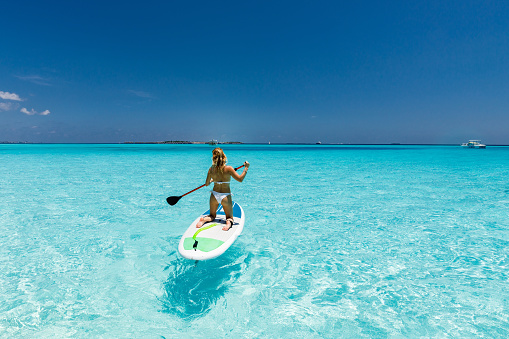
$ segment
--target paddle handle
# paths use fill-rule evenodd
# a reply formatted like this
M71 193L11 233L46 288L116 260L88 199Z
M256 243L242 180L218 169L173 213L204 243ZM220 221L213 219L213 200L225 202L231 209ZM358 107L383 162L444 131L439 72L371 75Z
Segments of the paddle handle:
M182 197L191 193L207 185L204 184L186 193L181 196Z
M195 191L207 185L205 184L202 185L186 193L181 196L182 197ZM234 169L235 171L245 166L246 165L242 165Z

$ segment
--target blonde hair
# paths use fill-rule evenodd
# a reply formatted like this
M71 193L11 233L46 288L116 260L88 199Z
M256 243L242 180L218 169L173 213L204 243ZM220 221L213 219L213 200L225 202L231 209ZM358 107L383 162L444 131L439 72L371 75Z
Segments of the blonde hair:
M213 157L213 165L221 172L223 172L224 166L225 166L227 162L227 158L222 149L218 147L212 151Z

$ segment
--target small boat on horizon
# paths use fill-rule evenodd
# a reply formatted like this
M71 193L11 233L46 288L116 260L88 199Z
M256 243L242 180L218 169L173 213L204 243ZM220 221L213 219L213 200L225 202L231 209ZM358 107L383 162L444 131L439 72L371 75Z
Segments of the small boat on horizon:
M485 149L486 147L486 145L481 143L481 141L479 140L470 140L468 141L470 142L461 144L462 147L469 148Z

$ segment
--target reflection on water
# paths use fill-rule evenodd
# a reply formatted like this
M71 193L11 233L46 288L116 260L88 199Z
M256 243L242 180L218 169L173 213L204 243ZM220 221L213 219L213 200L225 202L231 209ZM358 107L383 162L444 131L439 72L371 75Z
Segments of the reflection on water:
M200 261L194 261L182 258L177 255L168 265L165 269L169 271L169 275L164 285L164 295L161 300L162 304L162 311L174 314L184 319L190 320L201 317L206 314L212 309L219 299L225 295L229 288L238 278L245 269L249 260L249 256L242 251L237 252L230 250L221 256L212 260Z

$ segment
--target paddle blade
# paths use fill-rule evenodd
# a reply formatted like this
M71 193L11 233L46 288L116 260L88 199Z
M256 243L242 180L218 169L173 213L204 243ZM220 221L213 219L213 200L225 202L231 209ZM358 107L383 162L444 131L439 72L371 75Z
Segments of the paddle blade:
M166 200L168 204L173 206L174 205L180 200L181 196L171 196L166 199Z

